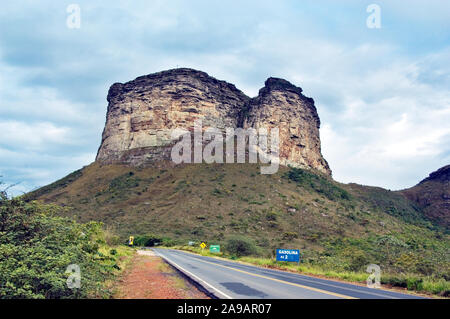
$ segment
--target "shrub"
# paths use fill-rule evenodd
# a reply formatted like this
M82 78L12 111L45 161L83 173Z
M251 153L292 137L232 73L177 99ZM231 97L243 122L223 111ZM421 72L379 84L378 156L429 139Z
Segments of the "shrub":
M104 288L104 283L113 273L113 269L110 265L111 261L99 254L99 247L98 242L104 241L100 223L79 224L68 218L57 217L53 215L62 208L51 205L43 205L36 202L26 203L19 199L8 199L0 196L0 298L85 298L95 296L104 296L108 293ZM69 276L66 272L68 267L73 264L79 265L81 277L81 288L70 289L66 282Z
M410 290L414 290L418 291L423 290L423 279L415 277L411 277L407 279L407 289Z
M279 224L277 222L273 221L269 221L268 224L269 227L272 228L278 228L279 226Z
M248 256L254 254L256 254L257 250L255 243L251 240L245 237L233 237L228 239L225 246L225 250L230 254L239 257L244 256Z
M407 279L403 277L391 276L382 276L381 281L382 284L388 284L394 286L405 288L407 287Z
M273 212L268 212L266 215L266 220L271 221L276 221L277 219L277 213Z
M152 247L161 243L163 240L162 238L152 234L148 234L146 235L142 235L136 236L134 240L134 244L135 246L139 246Z
M163 238L162 240L162 244L167 247L171 247L176 245L176 243L173 239L169 238Z
M294 232L285 232L283 235L283 239L286 240L292 240L296 238L298 238L298 234Z

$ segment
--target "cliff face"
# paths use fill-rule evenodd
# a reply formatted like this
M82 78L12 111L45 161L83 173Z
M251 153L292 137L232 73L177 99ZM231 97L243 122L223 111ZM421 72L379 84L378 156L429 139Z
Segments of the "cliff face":
M279 128L280 148L280 164L285 165L308 167L314 168L326 174L332 175L328 165L321 153L321 147L319 134L320 122L314 103L313 99L306 97L302 94L302 89L293 85L286 80L274 78L269 78L265 83L265 87L260 90L258 96L250 101L250 106L246 117L243 124L244 128L251 127L256 128L265 127L271 130L276 127Z
M97 155L97 161L104 164L119 163L139 166L170 159L170 151L175 141L171 139L171 132L177 128L192 130L195 120L201 119L203 128L214 127L223 130L227 127L280 128L280 163L316 169L331 176L331 171L321 154L319 132L320 121L313 100L302 95L302 90L284 80L272 78L268 79L256 98L251 99L231 84L216 79L203 72L184 68L160 72L140 77L124 84L116 83L111 86L107 97L108 103L106 122L102 137L102 142Z
M121 163L130 164L135 166L170 158L170 149L173 143L171 139L171 132L176 128L191 129L195 120L202 119L203 126L220 128L231 127L236 127L239 109L248 102L249 98L231 84L214 79L203 72L187 69L177 69L140 77L124 84L116 83L111 86L107 97L108 105L106 124L103 133L102 142L97 155L97 161L104 163Z

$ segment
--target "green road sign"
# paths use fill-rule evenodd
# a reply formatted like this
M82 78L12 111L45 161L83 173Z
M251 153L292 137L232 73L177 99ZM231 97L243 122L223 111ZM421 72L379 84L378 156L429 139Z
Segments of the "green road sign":
M220 251L220 245L210 245L210 252L215 253L219 253Z

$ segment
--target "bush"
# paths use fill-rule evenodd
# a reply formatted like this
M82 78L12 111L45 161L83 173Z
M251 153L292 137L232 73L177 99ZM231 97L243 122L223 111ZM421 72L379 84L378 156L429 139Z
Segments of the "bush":
M93 222L86 224L80 224L70 219L54 216L61 208L51 205L43 205L36 202L26 203L19 199L8 199L2 196L0 202L0 298L85 298L95 296L104 296L109 293L104 289L104 282L113 275L113 269L110 265L111 262L100 255L98 242L103 241L102 236L101 224ZM66 273L68 266L74 264L79 267L81 278L81 287L72 289L68 288L67 281L70 273Z
M409 290L421 291L424 290L424 283L423 278L417 277L411 277L407 275L403 276L390 276L384 277L383 275L381 282L385 284L389 284L393 286L401 287L406 288ZM427 286L427 290L430 291L430 290Z
M418 291L423 290L423 279L414 277L411 277L407 279L407 289L410 290L414 290Z
M381 282L382 284L386 284L398 287L406 288L407 286L407 279L403 277L393 276L382 276L381 278Z
M233 237L228 239L225 246L225 250L230 254L238 257L245 256L250 256L248 255L256 254L257 250L255 243L249 239L244 237Z
M167 247L172 247L176 245L176 242L170 238L163 238L162 240L162 244Z
M134 245L137 246L153 247L153 246L161 244L161 243L163 240L162 238L155 235L149 234L148 235L144 235L136 236L134 240Z
M285 232L283 235L283 240L292 240L296 238L298 238L298 234L294 232Z
M277 219L277 213L273 212L268 212L266 215L266 220L271 221L276 221Z

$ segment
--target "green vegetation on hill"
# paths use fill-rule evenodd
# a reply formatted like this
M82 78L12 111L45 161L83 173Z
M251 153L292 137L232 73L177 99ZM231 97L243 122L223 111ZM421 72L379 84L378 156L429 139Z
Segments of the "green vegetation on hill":
M330 200L350 200L351 198L350 194L344 189L338 186L327 178L323 177L318 174L313 174L312 172L302 169L296 168L292 168L282 176L285 178L287 178L295 182L300 186L307 189L314 191Z
M379 188L350 184L340 184L321 174L301 169L281 167L277 174L261 176L258 164L200 164L182 165L164 169L160 167L138 168L116 165L101 166L95 162L83 169L80 176L72 182L59 187L33 192L24 196L25 200L38 199L67 207L61 215L73 217L80 222L101 221L118 233L123 242L130 235L149 235L148 239L159 238L158 243L166 245L186 245L188 241L215 243L226 247L232 238L238 237L255 245L252 256L272 259L276 248L296 248L302 250L302 267L318 269L326 273L364 273L367 264L379 264L386 278L400 286L405 285L405 277L428 283L447 283L450 277L448 248L450 244L448 232L424 217L417 205L398 193ZM448 285L436 284L434 290L446 295Z
M450 230L450 165L447 165L430 174L430 176L423 180L414 187L400 191L400 193L416 204L420 208L421 212L427 216L437 224Z
M67 298L108 297L112 293L105 283L113 277L121 268L119 258L131 253L122 247L110 248L105 241L105 234L101 228L101 224L97 222L90 222L86 224L79 224L68 218L56 216L62 211L60 207L53 205L45 205L34 202L25 202L20 199L8 199L4 194L0 194L0 298ZM70 289L67 283L70 275L74 280L75 273L67 272L69 265L77 265L80 270L80 287ZM76 271L76 268L69 268L69 271Z

